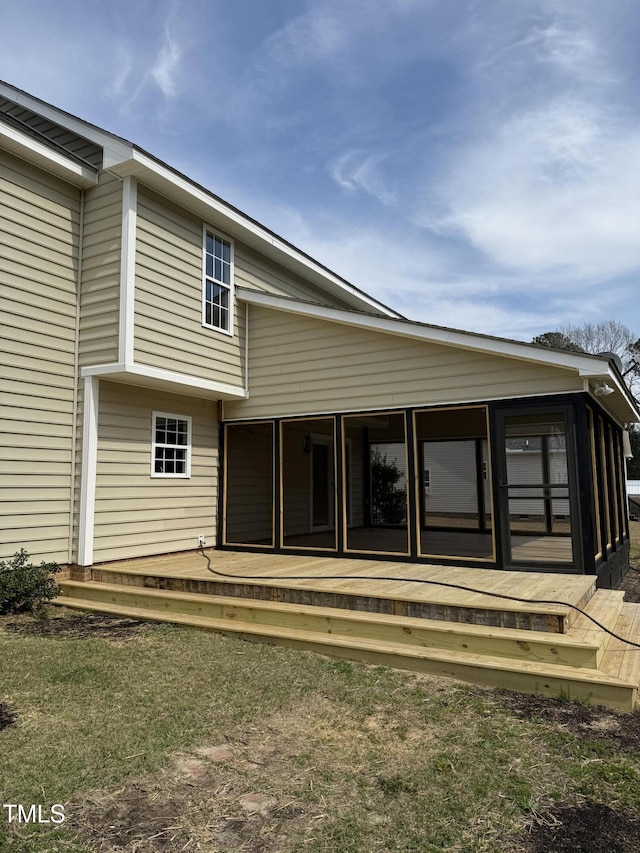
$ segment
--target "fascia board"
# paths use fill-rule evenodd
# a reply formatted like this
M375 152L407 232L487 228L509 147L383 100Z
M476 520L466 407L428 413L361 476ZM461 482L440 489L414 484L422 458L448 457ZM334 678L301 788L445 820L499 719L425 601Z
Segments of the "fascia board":
M287 298L261 292L241 286L236 289L238 298L249 303L353 326L426 341L480 351L574 370L582 376L582 371L591 376L609 376L606 362L600 359L600 364L593 362L599 357L593 356L564 358L564 354L514 341L477 335L473 333L425 325L405 320L353 313L309 303L303 303Z
M321 265L269 231L178 173L141 151L134 148L131 156L119 163L111 162L109 169L120 177L135 176L144 184L222 229L231 236L246 243L317 285L361 310L378 312L390 317L401 317L401 315L344 281Z
M78 187L88 187L96 185L98 181L98 172L73 159L67 157L62 153L18 129L12 125L6 124L0 120L0 143L5 149Z
M130 382L144 387L157 388L163 387L173 393L181 393L188 396L200 395L212 399L223 399L234 400L247 399L248 393L243 387L221 382L207 380L175 372L136 363L110 363L106 364L86 366L81 369L81 377L97 376L120 382Z

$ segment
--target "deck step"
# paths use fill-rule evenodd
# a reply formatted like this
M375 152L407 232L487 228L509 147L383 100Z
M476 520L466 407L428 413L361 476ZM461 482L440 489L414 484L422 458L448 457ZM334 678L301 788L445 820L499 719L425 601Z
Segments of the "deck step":
M633 685L640 686L640 648L636 648L615 638L611 638L604 654L600 667L606 674L628 682ZM640 643L640 604L634 603L626 603L622 606L620 615L613 628L614 632L623 638L628 638Z
M583 701L628 711L635 707L638 688L618 678L594 669L563 666L441 649L428 648L292 629L155 610L64 596L56 600L59 604L76 609L115 614L140 619L181 624L211 630L245 639L280 644L342 658L405 669L520 691Z
M58 603L65 604L67 597L117 606L125 606L163 613L168 620L174 614L190 615L236 623L267 626L277 629L294 629L335 636L357 638L424 648L431 648L542 662L549 664L591 668L597 668L600 647L597 642L575 638L571 635L439 621L322 607L169 591L94 582L61 581L63 597Z
M615 631L615 626L621 614L624 602L624 591L598 589L583 610L604 627L600 627L584 615L579 614L571 628L571 636L588 643L595 644L598 648L597 659L599 665L611 639L611 635L603 628Z
M242 573L250 568L227 566L228 552L213 552L209 555L214 569L211 573L198 570L156 574L148 569L149 561L98 565L93 568L92 577L95 582L206 595L279 602L297 605L310 605L415 618L566 634L579 614L571 605L509 600L518 580L509 576L519 574L486 570L471 578L468 571L420 566L418 571L406 565L379 563L371 579L360 574L374 571L368 564L354 559L350 570L361 579L356 580L349 576L345 567L336 576L326 577L310 575L304 580L283 574L282 579ZM552 583L548 575L532 574L524 598L548 600L568 600L583 609L595 591L595 578L588 576L557 575ZM387 572L398 574L398 578L414 573L421 579L420 583L397 581L388 583L379 577ZM486 587L487 593L478 592L439 585L439 581L469 587ZM297 563L290 567L293 574L307 571L304 564L297 568ZM229 575L216 575L215 569L219 564ZM265 575L269 574L268 562L263 570ZM495 596L499 592L505 593L507 597Z

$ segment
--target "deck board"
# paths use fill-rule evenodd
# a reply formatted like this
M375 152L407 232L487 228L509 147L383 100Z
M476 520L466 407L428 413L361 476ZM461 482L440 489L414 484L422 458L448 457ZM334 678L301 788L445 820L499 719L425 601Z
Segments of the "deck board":
M218 576L208 571L205 559L198 552L192 552L108 563L95 567L112 573L137 574L205 581L216 580L223 583L248 584L259 582L261 586L280 586L338 593L345 593L444 605L495 608L516 612L523 609L519 603L485 594L493 593L517 596L529 602L534 599L564 601L578 605L592 590L595 578L591 576L475 569L373 560L347 559L281 554L261 554L208 549L206 553L213 568L233 577ZM541 604L529 603L526 610L536 613L566 615L570 609L560 604ZM409 579L457 584L480 591L466 592L429 583L412 583ZM399 580L382 580L381 576L393 577ZM354 574L366 580L352 580ZM330 580L322 575L332 575Z

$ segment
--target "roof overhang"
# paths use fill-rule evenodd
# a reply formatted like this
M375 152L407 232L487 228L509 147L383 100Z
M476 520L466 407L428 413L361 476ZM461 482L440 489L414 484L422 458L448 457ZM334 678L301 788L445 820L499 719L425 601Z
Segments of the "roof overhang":
M81 369L81 378L94 376L125 384L154 389L165 392L217 400L232 400L247 399L248 393L244 387L204 379L135 363L110 363L108 364L87 366Z
M96 185L98 180L98 171L91 168L41 142L13 125L6 123L0 119L0 145L6 150L42 169L57 176L78 187L87 187Z
M584 380L585 387L604 408L611 411L621 423L640 422L640 409L625 384L612 360L600 356L556 350L531 344L419 323L403 319L366 315L317 305L261 292L241 286L236 288L236 296L247 303L277 310L348 325L357 328L366 329L436 344L451 346L568 370L576 374ZM595 396L595 388L602 382L614 387L614 393L604 397Z

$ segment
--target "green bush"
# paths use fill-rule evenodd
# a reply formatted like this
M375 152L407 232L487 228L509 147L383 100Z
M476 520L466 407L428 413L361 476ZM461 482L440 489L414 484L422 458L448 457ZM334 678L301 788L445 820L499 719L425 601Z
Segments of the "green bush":
M43 562L38 566L29 563L29 555L25 549L20 549L10 560L0 561L0 611L2 615L37 611L42 609L43 603L56 597L59 593L59 588L51 575L60 571L60 566L56 563L47 563Z

